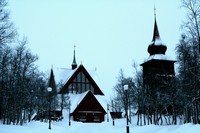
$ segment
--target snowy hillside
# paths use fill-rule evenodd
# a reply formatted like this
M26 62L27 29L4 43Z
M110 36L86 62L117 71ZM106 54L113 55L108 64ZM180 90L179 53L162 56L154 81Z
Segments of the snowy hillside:
M97 123L93 123L71 122L71 126L68 126L68 118L65 119L59 122L52 122L52 128L50 131L48 128L48 122L43 122L33 121L23 126L9 125L4 125L0 124L0 133L125 133L126 131L126 121L125 119L121 119L115 120L115 126L112 125L112 120L109 120L109 122ZM143 126L136 126L136 122L132 121L134 122L130 125L130 133L199 133L200 131L200 125L187 124L174 126L176 125L168 126L157 126L153 125ZM64 115L67 116L67 114Z

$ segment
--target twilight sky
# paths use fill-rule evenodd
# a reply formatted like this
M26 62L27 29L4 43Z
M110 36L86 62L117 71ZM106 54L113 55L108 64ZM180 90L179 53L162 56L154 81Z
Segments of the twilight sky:
M180 8L181 3L180 0L13 0L9 2L8 7L10 11L10 16L21 36L26 36L29 42L28 46L34 54L39 55L39 60L37 64L42 72L49 72L52 64L55 68L59 67L63 68L64 67L71 68L71 64L73 60L73 55L74 43L76 46L76 60L78 65L82 63L86 68L91 70L96 68L103 87L102 89L108 97L112 93L113 87L116 83L120 68L123 69L126 77L134 75L134 70L132 66L134 60L139 65L150 56L146 50L152 39L154 22L154 3L156 8L157 23L162 41L167 45L167 55L175 59L175 47L179 40L181 32L180 26L185 18L185 13L182 8ZM138 66L139 70L142 67Z

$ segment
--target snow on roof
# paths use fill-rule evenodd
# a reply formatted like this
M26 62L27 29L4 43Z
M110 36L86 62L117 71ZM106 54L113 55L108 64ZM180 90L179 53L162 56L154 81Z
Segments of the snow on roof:
M74 111L77 107L87 94L89 91L86 91L86 92L79 94L73 94L69 93L69 95L68 95L70 99L68 99L72 102L71 103L70 113L74 112ZM103 95L94 95L95 97L103 108L104 108L105 112L107 109L107 101L105 96Z
M149 58L143 62L145 63L151 60L164 60L171 61L175 61L175 60L166 55L162 54L156 54L149 56Z
M72 75L73 75L76 70L77 69L71 70L73 69L63 68L57 68L53 70L56 84L61 83L63 84L67 82Z
M107 111L107 106L108 102L106 96L102 95L94 95L95 97L98 101L105 111Z
M64 85L76 71L80 66L79 65L76 69L72 70L73 69L63 68L57 68L53 70L54 74L54 76L56 84L60 83ZM99 77L96 71L97 70L87 70L87 71L95 82L99 87L104 94L103 88L102 90L102 85L100 81Z
M88 92L87 90L86 92L79 94L73 94L69 93L69 98L71 99L68 99L72 102L71 103L70 113L72 113L80 103L86 95Z
M92 78L101 90L105 95L104 90L100 81L100 79L98 75L96 70L88 70L88 72Z
M160 37L156 37L154 41L153 39L151 43L150 44L150 45L155 44L157 46L161 45L166 46L163 42Z

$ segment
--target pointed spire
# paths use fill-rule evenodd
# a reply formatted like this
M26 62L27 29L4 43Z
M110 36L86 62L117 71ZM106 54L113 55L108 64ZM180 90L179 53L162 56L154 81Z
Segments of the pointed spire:
M154 24L154 28L153 37L152 41L155 41L156 38L160 38L159 32L156 19L156 9L154 4L154 20L155 18Z
M56 94L57 93L56 89L56 85L54 77L53 69L53 65L52 64L51 73L50 71L50 76L48 84L49 85L47 86L52 88L52 94Z
M77 67L77 65L75 55L75 48L76 46L74 44L74 55L72 65L72 69L78 68Z
M154 29L153 33L153 37L152 41L155 41L158 37L160 40L160 36L157 24L156 18L155 17Z
M155 18L154 26L153 37L151 42L149 46L148 47L148 51L150 55L159 54L165 54L165 53L167 49L167 48L165 44L163 44L162 40L161 40L158 28L156 18L156 10L154 6L154 18L155 16L154 20Z

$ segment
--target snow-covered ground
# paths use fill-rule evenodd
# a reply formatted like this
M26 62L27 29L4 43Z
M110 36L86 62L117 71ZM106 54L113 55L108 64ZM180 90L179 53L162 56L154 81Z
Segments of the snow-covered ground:
M59 122L52 122L52 126L51 124L52 129L50 131L48 128L48 122L43 122L33 121L24 125L25 126L10 125L6 125L0 124L0 133L126 133L126 119L121 119L115 120L115 126L112 125L112 120L109 120L109 122L106 121L101 123L87 123L77 122L71 121L71 126L68 125L68 120L67 118ZM200 133L200 125L188 124L181 125L161 126L152 125L144 126L137 126L135 121L132 121L132 123L130 126L130 133Z

